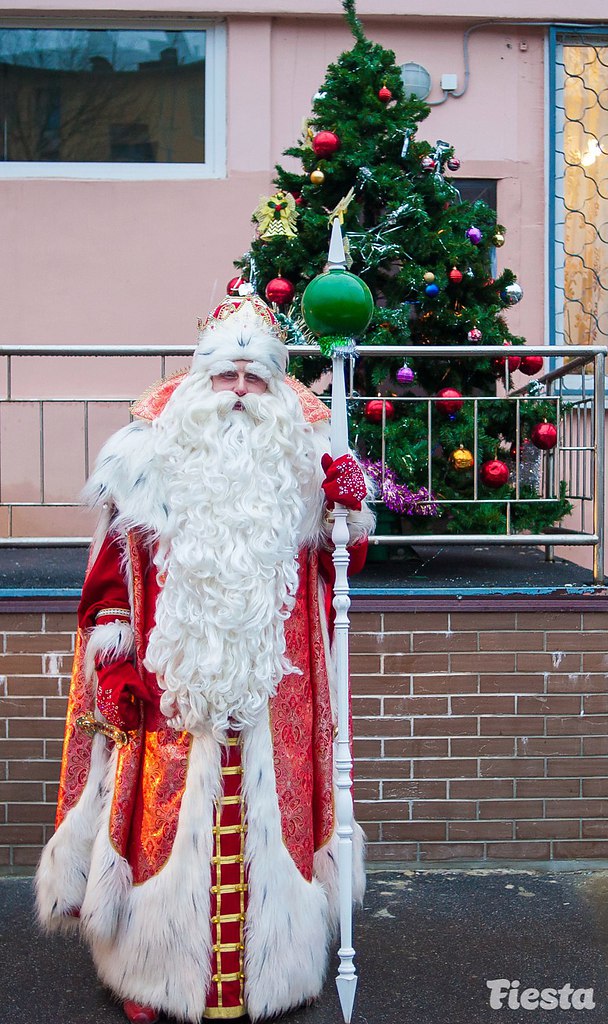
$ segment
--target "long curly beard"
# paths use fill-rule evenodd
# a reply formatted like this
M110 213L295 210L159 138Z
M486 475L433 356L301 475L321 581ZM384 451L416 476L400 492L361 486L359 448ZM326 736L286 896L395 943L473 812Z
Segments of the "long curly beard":
M285 672L294 671L285 654L284 622L293 608L298 585L298 537L305 510L302 497L316 476L310 427L304 421L297 398L283 382L272 382L267 393L239 399L231 392L214 393L205 375L193 373L179 386L162 416L156 421L154 447L170 510L168 531L161 537L155 565L163 585L157 604L156 623L150 637L145 664L157 677L162 690L161 709L173 727L199 734L210 726L216 736L228 729L253 724Z

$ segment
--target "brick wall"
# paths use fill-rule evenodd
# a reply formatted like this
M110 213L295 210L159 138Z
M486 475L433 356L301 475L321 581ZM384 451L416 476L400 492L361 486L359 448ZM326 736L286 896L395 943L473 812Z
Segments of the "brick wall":
M370 858L378 860L511 859L588 858L608 856L608 642L606 605L595 601L594 612L582 597L580 604L539 601L536 607L498 599L493 602L443 602L442 611L414 610L402 601L402 610L353 615L356 631L352 641L353 698L358 813L370 840Z
M9 866L24 867L36 864L43 844L52 833L58 784L65 712L67 704L76 619L73 611L15 611L3 614L0 600L0 688L2 711L0 719L0 868Z
M351 656L355 745L357 814L368 834L370 860L480 860L608 858L608 597L583 597L567 599L424 600L354 599ZM52 830L75 621L71 605L47 602L47 608L25 601L0 614L0 691L3 695L0 729L0 867L26 868L36 863L41 847Z

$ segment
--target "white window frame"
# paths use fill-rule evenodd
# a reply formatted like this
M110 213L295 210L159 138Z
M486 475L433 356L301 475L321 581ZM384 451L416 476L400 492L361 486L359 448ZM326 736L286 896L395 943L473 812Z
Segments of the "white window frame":
M109 181L210 179L226 177L226 149L227 35L225 22L221 20L178 19L164 20L153 18L122 20L117 15L116 19L85 20L76 17L68 22L31 20L3 21L0 30L12 28L99 29L164 30L205 31L205 152L205 163L84 162L0 161L0 180L22 179L68 179Z

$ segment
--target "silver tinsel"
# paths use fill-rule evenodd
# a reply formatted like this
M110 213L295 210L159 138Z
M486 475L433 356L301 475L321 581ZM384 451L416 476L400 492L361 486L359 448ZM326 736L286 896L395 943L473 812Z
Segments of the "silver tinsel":
M520 487L526 486L531 488L537 495L540 491L542 452L538 449L529 441L525 441L520 445L519 476L519 481ZM515 487L516 473L515 465L510 474L510 483Z
M374 176L372 171L369 167L361 166L357 174L357 181L360 187L364 186L366 182L374 180Z
M527 394L533 397L538 397L546 395L546 385L538 380L532 380L527 386Z

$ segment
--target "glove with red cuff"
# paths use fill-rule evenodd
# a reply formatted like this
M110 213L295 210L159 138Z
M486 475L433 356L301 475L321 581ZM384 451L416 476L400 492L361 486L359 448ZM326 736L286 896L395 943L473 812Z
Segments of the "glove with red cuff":
M97 688L97 707L108 723L126 731L136 729L140 720L139 700L149 699L146 689L132 662L125 660L106 664L98 664L96 667L98 683Z
M353 456L349 454L342 455L334 461L328 453L322 456L321 464L325 474L325 479L322 486L326 496L328 507L332 509L336 501L348 509L357 511L361 510L361 502L365 498L367 491L364 475L360 467Z

